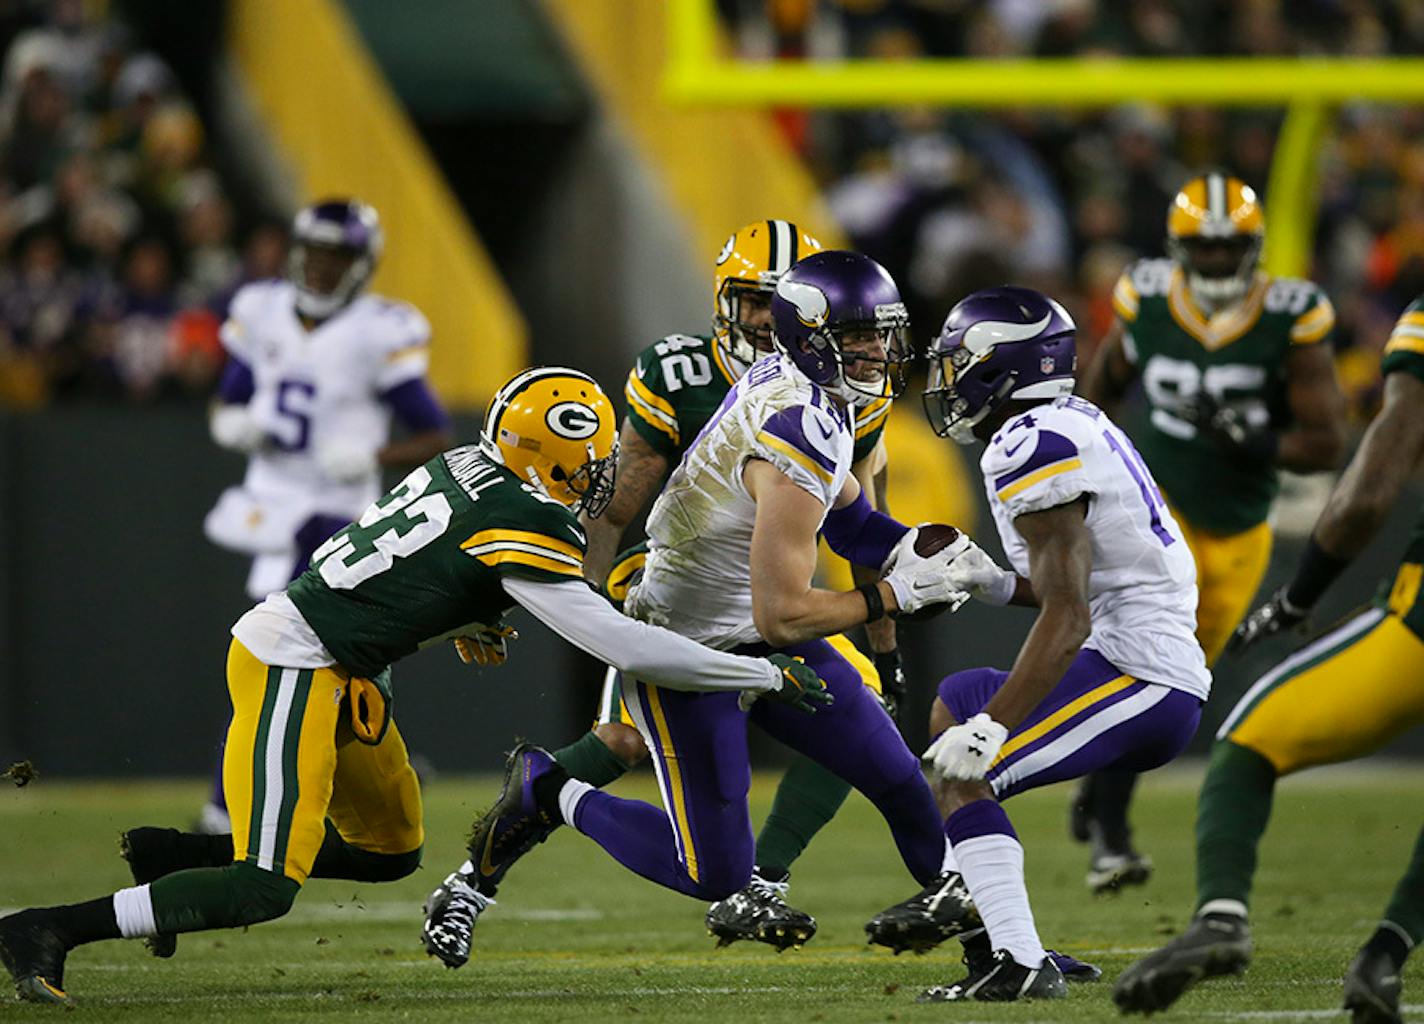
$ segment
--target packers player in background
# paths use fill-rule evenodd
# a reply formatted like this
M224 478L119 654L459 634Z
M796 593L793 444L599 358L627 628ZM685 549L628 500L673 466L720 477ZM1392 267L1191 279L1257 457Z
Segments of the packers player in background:
M1165 1009L1199 979L1245 971L1252 953L1247 911L1260 838L1267 827L1276 779L1304 768L1362 757L1424 721L1424 603L1419 600L1424 571L1424 519L1421 515L1409 539L1393 582L1374 604L1323 633L1261 677L1239 701L1219 731L1197 806L1197 910L1191 925L1174 941L1128 968L1115 986L1114 997L1124 1012L1152 1013ZM1256 610L1238 630L1234 644L1242 647L1304 622L1323 593L1375 536L1424 453L1424 300L1421 296L1401 316L1383 352L1384 404L1321 514L1292 581ZM1423 833L1378 927L1352 962L1345 977L1345 1004L1355 1024L1398 1023L1402 968L1409 951L1424 938L1424 837Z
M171 829L139 828L122 837L136 885L85 903L28 910L0 919L0 955L23 1000L69 1004L62 971L68 950L89 942L251 925L284 915L308 876L383 882L407 876L419 865L424 836L419 785L392 717L389 665L429 643L451 638L466 661L501 664L513 634L500 619L517 604L589 654L668 688L742 691L802 706L830 700L814 670L787 657L749 658L718 652L665 630L626 618L583 583L584 536L574 511L596 517L612 496L616 443L613 406L592 378L571 369L527 369L500 388L487 411L480 444L451 449L418 469L315 551L310 570L245 614L234 626L226 672L234 712L225 751L225 780L234 827L232 836L183 834Z
M1329 342L1335 315L1328 297L1311 281L1270 275L1258 267L1264 239L1264 213L1252 189L1238 178L1212 172L1189 181L1174 198L1167 216L1167 259L1142 259L1125 270L1112 294L1116 318L1080 386L1081 394L1113 415L1130 385L1140 377L1148 406L1148 421L1132 435L1173 509L1197 564L1197 637L1211 666L1254 598L1268 564L1272 543L1270 509L1279 489L1279 469L1308 472L1334 469L1342 456L1344 407ZM1095 892L1146 881L1152 863L1133 849L1127 811L1136 775L1102 771L1086 778L1075 799L1071 823L1075 838L1094 843L1087 883Z
M643 544L617 555L623 534L651 502L733 386L755 361L771 351L771 299L777 280L799 259L822 250L819 242L797 225L781 219L748 223L726 240L713 269L713 331L711 335L670 334L641 352L627 378L615 493L604 516L583 520L589 540L584 573L620 603L646 558ZM780 783L772 810L757 839L755 873L745 889L711 906L706 924L723 944L741 939L761 940L782 948L810 940L817 926L813 917L785 903L790 867L815 835L835 814L850 792L849 784L807 757L797 756ZM592 729L552 755L570 776L600 789L648 758L648 750L623 700L620 677L610 668ZM469 862L447 878L427 902L426 949L452 968L467 962L475 919L518 855L483 873L477 850ZM875 506L885 512L885 452L882 434L892 403L887 396L855 409L854 473ZM894 624L887 618L866 626L877 672L843 635L830 641L892 704L902 696L903 681ZM856 585L875 582L875 572L852 567Z
M212 542L253 558L246 585L249 597L258 602L302 574L318 545L351 521L382 492L381 469L388 467L409 471L453 444L449 417L427 383L430 326L412 305L364 292L383 251L383 234L376 209L356 199L326 199L301 209L294 218L286 279L249 283L236 293L220 335L228 357L209 419L211 435L220 446L248 456L243 484L227 489L205 519L205 533ZM203 830L223 834L231 830L219 778L199 821ZM391 440L391 419L399 421L407 436Z

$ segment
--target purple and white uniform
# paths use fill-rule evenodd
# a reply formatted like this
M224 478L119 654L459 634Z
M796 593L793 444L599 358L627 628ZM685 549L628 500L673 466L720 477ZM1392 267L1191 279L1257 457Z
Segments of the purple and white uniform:
M1029 574L1027 547L1014 525L1016 517L1088 497L1086 524L1091 538L1093 559L1089 585L1092 632L1064 679L1007 740L988 775L998 797L1109 767L1143 771L1171 761L1192 737L1212 680L1194 630L1197 596L1194 561L1181 532L1143 460L1124 433L1097 407L1078 397L1064 397L1008 421L991 439L979 463L997 528L1010 564L1023 577ZM1008 675L996 669L975 669L951 675L940 684L939 696L959 722L979 713Z
M779 741L827 767L863 793L884 814L908 870L922 885L937 875L946 851L941 819L917 759L854 668L822 638L783 650L815 668L836 700L813 716L765 699L742 711L736 694L679 692L625 677L624 699L649 749L659 781L663 808L574 785L564 817L633 871L670 888L701 899L721 899L747 884L755 851L747 801L750 776L747 747L748 719ZM784 357L773 355L759 361L739 380L686 455L655 504L649 520L650 551L642 579L624 603L627 613L716 648L750 654L769 653L752 617L750 558L756 504L743 487L742 472L748 459L765 459L830 509L851 469L854 433L849 412Z

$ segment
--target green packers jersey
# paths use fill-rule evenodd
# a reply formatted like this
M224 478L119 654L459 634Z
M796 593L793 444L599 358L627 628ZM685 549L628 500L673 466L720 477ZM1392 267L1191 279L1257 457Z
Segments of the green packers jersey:
M1424 514L1420 515L1412 531L1395 579L1383 596L1383 602L1399 615L1413 632L1424 638L1424 602L1419 601L1421 579L1424 579ZM1406 309L1397 322L1383 351L1382 372L1385 376L1397 372L1409 373L1424 382L1424 296L1420 296Z
M644 440L674 468L746 368L731 359L710 337L672 334L641 351L624 386L628 420ZM856 410L854 460L858 461L873 451L881 436L892 405L890 399L882 399Z
M473 623L494 624L514 603L500 584L505 575L550 582L581 579L585 537L570 509L542 495L472 445L451 450L420 467L314 552L311 567L287 589L288 596L335 660L355 675L372 679L387 665L415 651L419 645Z
M1275 465L1253 465L1226 456L1219 446L1202 437L1184 413L1197 394L1204 390L1220 403L1239 407L1251 422L1284 426L1291 420L1286 394L1285 363L1292 346L1324 343L1334 327L1334 312L1328 297L1310 281L1259 274L1242 301L1208 319L1193 303L1180 270L1172 260L1156 259L1135 262L1120 278L1113 293L1113 306L1125 329L1123 350L1141 376L1149 408L1147 423L1133 438L1174 508L1193 527L1219 534L1236 534L1265 521L1280 485Z

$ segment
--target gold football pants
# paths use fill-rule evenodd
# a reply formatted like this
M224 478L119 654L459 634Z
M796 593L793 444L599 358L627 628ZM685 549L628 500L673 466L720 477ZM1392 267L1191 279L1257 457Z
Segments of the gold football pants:
M223 763L223 781L232 823L235 860L283 874L301 884L307 879L325 834L325 820L329 817L345 841L360 849L383 854L407 854L423 844L422 809L418 783L402 739L393 722L379 745L359 742L351 728L348 677L332 668L302 669L266 665L234 639L229 650L227 677L233 712Z
M1272 530L1267 521L1240 533L1227 535L1211 533L1194 527L1180 515L1175 515L1196 563L1198 592L1197 627L1196 634L1209 666L1217 660L1234 630L1248 612L1268 566L1272 547Z

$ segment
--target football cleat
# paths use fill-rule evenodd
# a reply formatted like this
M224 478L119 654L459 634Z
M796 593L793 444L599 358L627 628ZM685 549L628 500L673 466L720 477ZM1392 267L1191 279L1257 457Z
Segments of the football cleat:
M930 987L916 998L919 1003L968 1001L999 1002L1012 1002L1020 1000L1065 998L1068 992L1065 979L1051 956L1046 956L1036 968L1019 965L1005 950L996 950L985 959L976 958L965 978L951 985Z
M447 968L455 969L464 965L470 957L473 931L481 912L496 902L472 886L472 876L456 871L447 877L441 885L428 897L424 905L425 919L422 930L422 940L427 953L440 959Z
M25 1001L73 1006L73 1001L63 989L63 975L67 946L47 920L45 910L31 909L0 919L0 958L13 980L18 998Z
M1363 948L1349 966L1344 979L1344 1009L1351 1013L1351 1024L1401 1024L1402 1018L1399 1008L1402 984L1399 970L1387 956Z
M814 936L818 925L812 916L787 904L784 899L790 887L787 881L771 881L754 872L750 881L743 889L711 905L705 918L709 933L717 937L719 948L740 940L760 941L773 946L780 952L788 948L799 948Z
M970 974L987 970L994 954L986 931L982 929L960 937L963 944L963 962ZM1048 949L1045 954L1052 960L1068 983L1089 983L1098 981L1102 976L1102 970L1094 964L1082 961L1070 955Z
M129 866L135 885L144 885L173 872L193 865L174 863L172 838L177 835L176 830L152 827L140 827L120 834L120 854ZM161 958L170 958L176 954L177 935L159 934L143 938L143 944L151 955Z
M1116 893L1126 886L1142 885L1150 879L1153 869L1152 859L1129 848L1125 853L1111 853L1099 850L1093 856L1085 881L1090 890L1097 895Z
M1100 980L1103 973L1101 969L1094 964L1079 960L1073 956L1050 949L1045 952L1058 968L1065 980L1070 983L1091 983Z
M1194 919L1187 930L1157 951L1129 966L1120 976L1113 989L1113 999L1122 1012L1151 1014L1165 1010L1200 980L1226 975L1239 975L1246 970L1252 956L1252 942L1246 918L1228 914L1209 914Z
M469 842L470 862L474 869L471 879L474 888L486 896L492 896L510 867L532 847L545 841L563 822L540 807L534 795L534 782L552 773L566 774L548 752L529 743L520 742L508 756L504 786L495 803L474 825Z
M868 943L887 946L897 954L907 950L923 954L949 938L980 927L982 922L959 872L947 872L940 875L915 896L875 915L865 926Z

